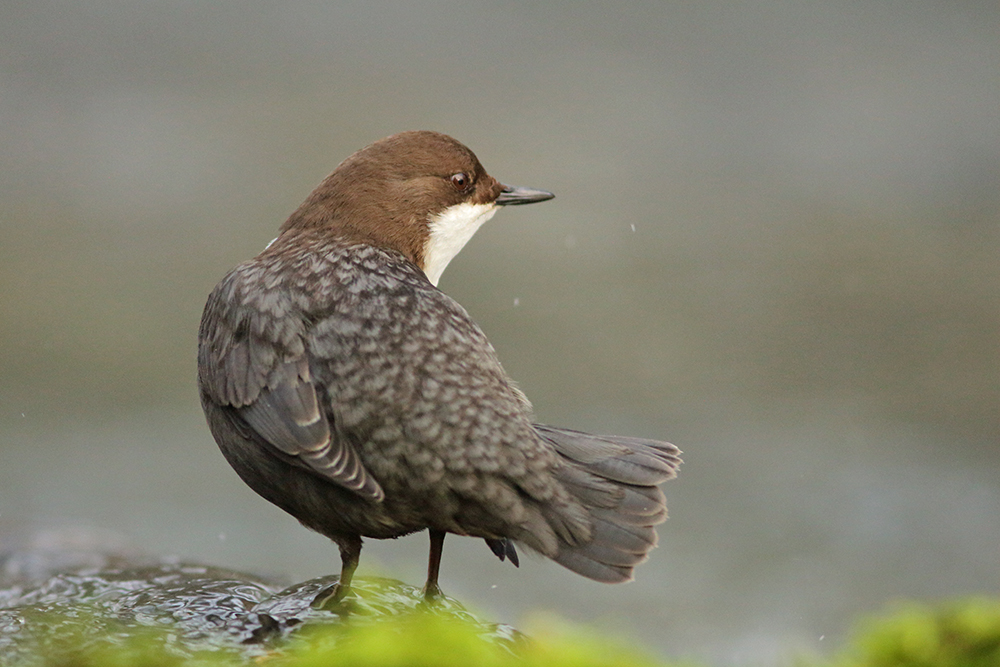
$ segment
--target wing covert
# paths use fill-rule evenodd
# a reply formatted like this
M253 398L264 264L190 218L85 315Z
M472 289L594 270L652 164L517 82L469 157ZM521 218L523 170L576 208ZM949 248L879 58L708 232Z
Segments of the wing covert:
M329 414L319 400L302 340L306 327L299 318L289 316L291 297L276 290L257 297L258 303L243 304L238 269L220 283L209 299L202 319L199 356L199 382L202 392L215 403L233 408L262 441L288 460L367 498L378 502L385 496L381 487L365 468L356 448L332 427Z

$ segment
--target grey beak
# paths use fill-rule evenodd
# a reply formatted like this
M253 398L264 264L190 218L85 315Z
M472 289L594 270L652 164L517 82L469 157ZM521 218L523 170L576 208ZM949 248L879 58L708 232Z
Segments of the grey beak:
M529 204L548 200L554 198L555 194L545 191L524 187L508 186L504 186L504 189L494 203L500 206Z

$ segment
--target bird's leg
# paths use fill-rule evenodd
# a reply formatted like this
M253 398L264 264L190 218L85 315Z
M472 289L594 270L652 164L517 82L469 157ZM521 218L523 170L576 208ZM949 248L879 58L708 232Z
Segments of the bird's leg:
M342 568L338 584L338 591L337 600L342 599L350 591L350 587L353 575L359 564L361 548L361 537L357 537L339 544L342 563Z
M443 549L443 545L446 534L443 530L429 529L430 543L430 549L428 563L428 571L427 580L423 592L425 600L429 602L437 599L443 596L440 588L438 584L438 576Z
M350 586L353 575L359 564L362 543L360 537L350 537L338 541L342 563L342 568L338 582L321 590L315 597L311 606L317 609L325 608L328 603L340 603L350 591Z

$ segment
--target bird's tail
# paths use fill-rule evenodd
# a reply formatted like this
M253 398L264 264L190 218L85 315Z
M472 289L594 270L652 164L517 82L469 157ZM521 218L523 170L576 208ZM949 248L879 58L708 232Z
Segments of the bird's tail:
M633 580L633 567L645 561L657 542L655 526L667 519L666 499L658 485L674 477L681 462L679 449L669 443L629 437L596 435L542 425L534 425L536 432L554 447L564 460L555 475L564 486L587 510L592 524L588 540L572 543L562 542L552 559L565 567L593 580L615 583Z

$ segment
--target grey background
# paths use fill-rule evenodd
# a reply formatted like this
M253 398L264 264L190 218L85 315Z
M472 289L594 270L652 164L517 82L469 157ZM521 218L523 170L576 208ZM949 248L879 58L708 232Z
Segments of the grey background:
M453 262L440 283L481 323L544 421L583 429L671 439L686 452L682 477L666 486L672 517L661 531L661 546L630 585L611 587L585 581L548 562L527 557L519 571L496 561L478 541L451 538L445 549L443 588L489 617L529 626L531 612L545 610L637 640L668 656L698 656L719 664L753 664L838 645L856 614L873 613L897 597L934 599L995 590L1000 582L1000 261L1000 5L984 1L551 2L537 5L499 2L332 3L35 1L0 5L0 525L68 522L117 529L151 551L301 579L337 571L337 549L253 495L224 463L203 423L194 386L196 329L206 294L230 267L259 251L316 183L350 152L405 128L446 131L470 146L493 175L506 182L552 190L554 202L500 212ZM361 570L422 582L427 537L366 545Z

